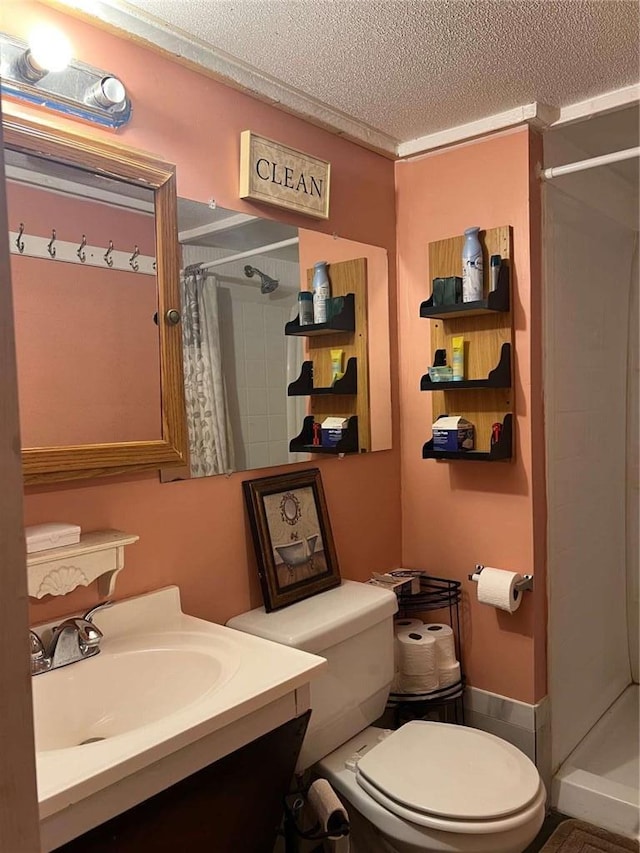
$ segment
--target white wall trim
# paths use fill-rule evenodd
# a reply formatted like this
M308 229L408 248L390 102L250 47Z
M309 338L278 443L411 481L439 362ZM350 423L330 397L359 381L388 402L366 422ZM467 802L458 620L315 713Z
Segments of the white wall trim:
M143 41L169 55L175 60L182 60L205 70L222 81L333 133L352 139L392 157L396 154L398 140L264 73L248 64L187 35L175 32L160 20L137 9L133 10L121 0L61 0L61 5L68 9L95 18L135 39Z
M599 95L589 99L560 108L558 119L553 122L552 127L557 127L616 110L636 104L640 102L640 82L629 86Z
M399 144L397 148L397 154L400 159L421 154L425 152L464 141L525 123L542 130L546 129L558 118L559 109L535 102L530 104L522 105L510 110L482 118L482 119L454 127Z

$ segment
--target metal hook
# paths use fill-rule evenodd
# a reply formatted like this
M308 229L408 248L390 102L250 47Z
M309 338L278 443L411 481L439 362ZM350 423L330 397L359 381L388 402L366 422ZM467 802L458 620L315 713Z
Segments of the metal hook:
M153 271L155 272L156 270L156 262L154 259L152 266Z
M19 232L15 242L16 247L21 255L24 251L25 247L25 243L21 238L24 233L25 229L24 223L21 222L19 226Z
M81 243L77 249L76 253L81 263L85 263L86 259L86 253L84 252L84 248L87 244L86 237L83 233Z
M129 260L129 263L133 270L137 272L139 269L139 265L136 259L140 254L139 250L138 245L135 245L133 253Z
M104 259L108 267L112 268L113 264L113 259L111 256L114 248L112 239L111 241L110 239L108 248L104 255Z
M56 250L55 246L56 236L56 230L52 228L52 237L47 246L48 253L49 253L51 258L56 258Z

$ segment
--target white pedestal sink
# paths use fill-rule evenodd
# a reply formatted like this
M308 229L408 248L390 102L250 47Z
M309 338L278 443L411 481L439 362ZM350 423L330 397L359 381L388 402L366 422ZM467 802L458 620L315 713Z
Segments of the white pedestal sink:
M127 809L304 712L309 706L309 680L327 665L322 658L182 614L177 586L120 602L94 617L104 635L100 655L32 678L42 850L51 850Z

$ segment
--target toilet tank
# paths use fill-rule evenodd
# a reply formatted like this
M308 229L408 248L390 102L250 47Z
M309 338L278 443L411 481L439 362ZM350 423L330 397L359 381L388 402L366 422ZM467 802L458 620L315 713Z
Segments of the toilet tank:
M229 627L319 655L327 659L329 668L311 682L311 718L298 763L298 772L307 768L371 724L384 711L394 670L393 643L393 616L397 609L397 599L393 592L372 585L344 580L339 586L267 615L262 607L234 617L227 623Z

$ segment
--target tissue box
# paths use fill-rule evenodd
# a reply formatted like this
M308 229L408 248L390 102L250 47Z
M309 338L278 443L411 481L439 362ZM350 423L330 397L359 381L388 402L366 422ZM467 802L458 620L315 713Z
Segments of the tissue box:
M79 543L81 531L80 526L68 523L46 523L38 525L30 526L25 528L26 550L27 554Z
M342 439L348 424L348 418L332 417L328 417L321 423L321 445L324 447L335 447L340 440Z
M474 425L461 416L453 416L443 415L432 425L433 435L433 450L450 451L474 450Z

